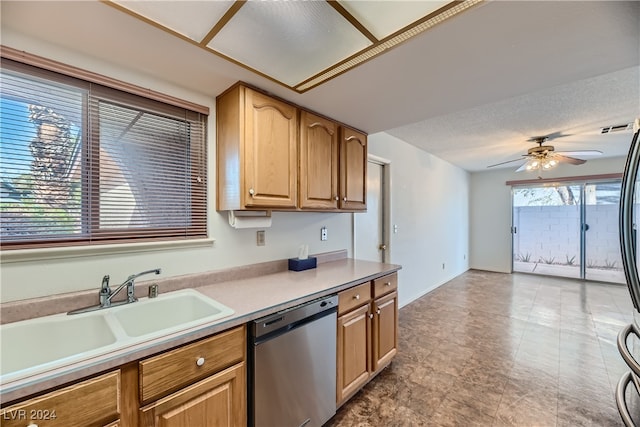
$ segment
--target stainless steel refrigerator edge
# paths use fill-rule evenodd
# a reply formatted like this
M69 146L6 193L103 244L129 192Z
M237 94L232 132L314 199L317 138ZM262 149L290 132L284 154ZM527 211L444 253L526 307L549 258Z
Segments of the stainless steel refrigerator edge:
M634 418L630 409L627 391L629 385L633 384L636 392L640 394L640 365L634 356L634 350L629 337L634 335L636 340L640 338L640 328L636 320L640 314L640 278L638 272L639 262L637 248L637 228L639 213L635 207L636 201L640 199L640 194L636 194L638 185L638 172L640 165L640 141L637 140L640 127L640 117L634 121L634 134L625 166L621 189L619 216L619 226L621 250L624 270L628 289L635 309L634 316L634 322L628 325L618 334L617 345L623 359L630 369L619 381L616 390L616 402L623 422L627 427L635 426ZM638 415L634 413L636 420Z

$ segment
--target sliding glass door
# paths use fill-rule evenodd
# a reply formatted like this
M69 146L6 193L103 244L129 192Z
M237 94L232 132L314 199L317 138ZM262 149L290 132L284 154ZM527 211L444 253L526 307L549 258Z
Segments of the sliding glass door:
M553 185L513 187L513 198L513 271L556 276L579 278L598 281L624 283L624 275L622 270L618 232L618 209L620 193L620 181L605 182L559 183Z
M589 184L585 185L584 211L585 245L584 263L585 267L585 278L590 280L620 283L625 283L625 278L623 270L620 250L618 222L621 182L606 182Z
M514 271L556 276L580 278L580 242L581 188L575 184L550 187L519 187L513 189L513 237Z

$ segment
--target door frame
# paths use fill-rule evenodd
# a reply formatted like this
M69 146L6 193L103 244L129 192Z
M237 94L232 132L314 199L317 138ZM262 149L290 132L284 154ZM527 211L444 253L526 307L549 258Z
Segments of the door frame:
M392 249L391 244L391 215L392 200L391 193L391 161L385 158L377 156L369 153L367 159L368 162L382 166L382 184L381 188L382 222L382 233L383 243L386 244L387 249L383 250L382 257L383 262L388 263L391 259L391 253ZM351 251L353 258L357 258L356 247L356 213L352 213L352 219L351 223L352 233Z

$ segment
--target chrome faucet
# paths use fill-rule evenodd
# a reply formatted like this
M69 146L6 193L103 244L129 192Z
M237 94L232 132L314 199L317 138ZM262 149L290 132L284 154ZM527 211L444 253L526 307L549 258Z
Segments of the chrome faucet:
M153 273L157 275L161 273L161 269L159 268L131 275L113 291L111 289L109 285L110 275L104 275L99 292L99 297L100 305L88 307L70 311L66 314L77 314L107 308L114 306L136 302L138 300L135 296L135 279L141 276ZM112 302L112 300L124 287L127 287L127 299L119 302Z
M112 304L112 300L126 285L127 289L127 298L126 303L131 303L136 302L134 280L141 276L153 273L157 275L161 274L161 269L158 268L131 275L120 285L112 292L109 286L109 275L104 275L100 291L100 303L102 308L109 308Z

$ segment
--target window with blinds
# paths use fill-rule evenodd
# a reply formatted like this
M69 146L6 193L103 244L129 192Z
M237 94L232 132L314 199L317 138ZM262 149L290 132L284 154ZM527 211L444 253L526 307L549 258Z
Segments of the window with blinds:
M153 239L183 239L206 237L206 115L86 81L3 59L0 71L0 220L2 249L145 241Z

